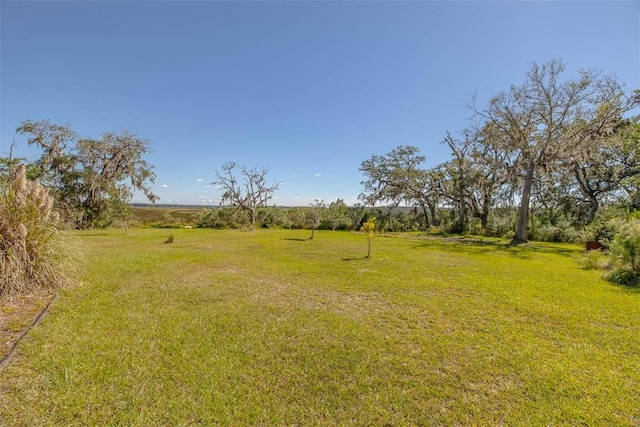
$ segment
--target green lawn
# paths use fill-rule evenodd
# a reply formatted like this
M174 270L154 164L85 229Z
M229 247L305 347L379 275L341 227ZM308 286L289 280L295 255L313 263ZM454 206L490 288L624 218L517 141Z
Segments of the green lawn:
M120 231L77 233L86 256L82 285L62 292L42 322L27 335L0 374L0 425L303 425L396 425L640 425L640 292L606 283L598 271L582 269L582 251L578 246L538 244L514 248L499 240L460 241L404 235L374 238L371 259L366 259L366 238L356 233L317 231L313 241L308 231L258 230L253 232L202 230L133 230L126 236ZM176 237L173 244L162 244L171 232Z

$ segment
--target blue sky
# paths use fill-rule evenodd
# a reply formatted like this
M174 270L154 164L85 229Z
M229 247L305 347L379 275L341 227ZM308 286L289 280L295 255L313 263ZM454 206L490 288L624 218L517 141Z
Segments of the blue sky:
M267 1L241 2L113 1L40 2L0 1L1 45L1 117L0 152L5 156L13 139L20 143L15 154L34 159L38 155L15 130L24 119L49 119L56 123L67 123L84 137L98 137L102 132L128 129L149 140L152 152L147 158L158 173L154 189L164 203L219 204L219 192L208 184L225 161L268 168L270 180L282 183L272 203L283 205L306 205L317 198L330 202L342 197L349 204L356 203L363 178L358 166L374 154L385 154L400 144L419 146L430 167L449 159L448 149L441 143L447 131L457 133L469 124L471 113L464 105L474 93L482 106L494 95L522 82L530 65L560 58L567 64L567 77L580 68L594 68L616 76L631 89L640 87L640 1L351 1Z

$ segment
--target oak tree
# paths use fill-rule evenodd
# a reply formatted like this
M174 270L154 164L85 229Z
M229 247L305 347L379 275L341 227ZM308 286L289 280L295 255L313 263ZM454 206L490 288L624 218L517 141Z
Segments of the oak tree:
M470 106L475 112L499 131L513 154L511 168L516 169L520 176L519 198L520 204L515 236L512 244L528 242L528 226L531 201L535 199L534 184L542 172L553 167L561 159L568 158L582 148L585 142L595 134L611 132L624 113L635 105L631 98L625 96L622 86L612 77L604 76L599 72L588 70L579 70L577 78L564 79L565 64L557 59L541 65L533 64L523 83L493 97L485 109L478 108L473 101Z
M109 225L115 216L123 216L122 209L131 198L134 191L140 191L153 203L159 198L150 190L155 178L152 165L142 158L149 152L149 142L128 131L102 133L100 139L80 139L68 124L62 125L53 124L48 120L26 120L17 128L17 133L28 137L27 142L42 149L42 154L36 162L37 178L53 192L60 210L79 228Z
M427 227L428 219L427 209L433 204L428 193L429 172L421 166L425 159L423 155L419 154L419 149L413 146L399 146L385 155L374 155L369 159L362 162L360 169L367 178L361 182L365 190L358 197L368 205L373 206L377 203L385 203L391 207L397 207L401 202L418 204L422 209Z

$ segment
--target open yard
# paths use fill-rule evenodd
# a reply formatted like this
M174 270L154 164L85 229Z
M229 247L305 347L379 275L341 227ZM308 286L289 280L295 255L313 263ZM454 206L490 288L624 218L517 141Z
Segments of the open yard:
M640 292L603 281L601 272L582 268L583 252L578 246L543 244L509 247L505 241L448 239L407 235L379 236L373 240L372 258L366 260L366 239L357 233L318 231L310 241L308 231L266 230L244 231L133 229L127 237L121 230L76 233L86 258L80 286L62 291L40 323L25 337L0 373L0 425L375 425L640 425ZM162 243L173 233L175 243Z

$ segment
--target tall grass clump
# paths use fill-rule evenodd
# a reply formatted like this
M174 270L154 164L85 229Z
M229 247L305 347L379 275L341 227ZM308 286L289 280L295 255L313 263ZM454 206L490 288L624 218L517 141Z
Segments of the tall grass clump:
M43 290L51 290L68 284L70 280L67 274L70 266L69 248L65 245L59 232L60 216L54 208L54 199L40 183L27 179L24 165L20 165L10 175L8 179L0 188L0 298L6 298L18 294L23 294Z

